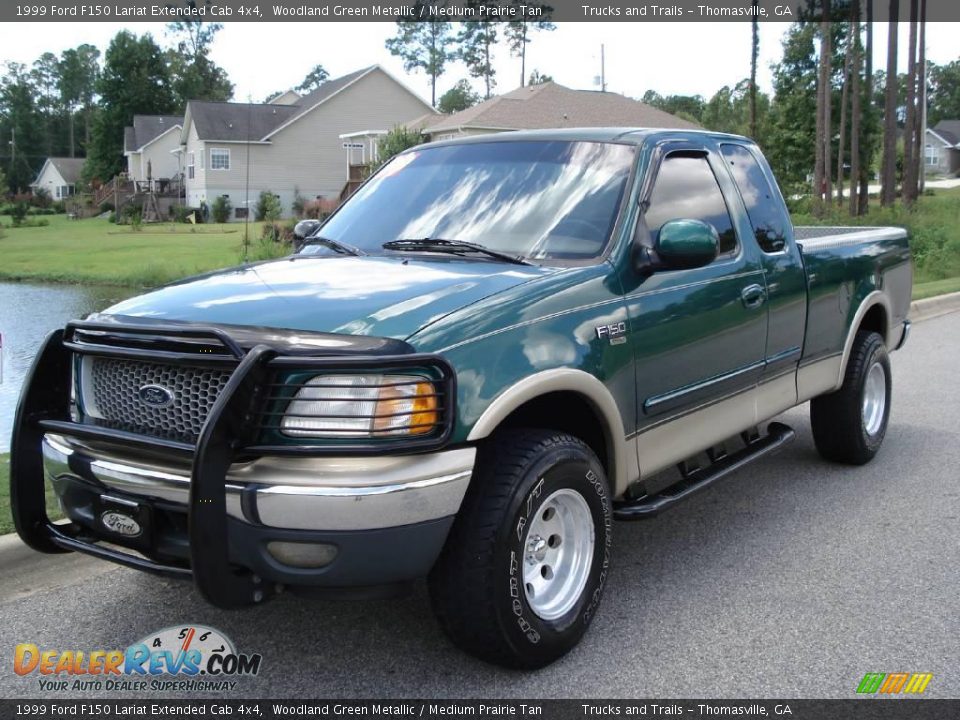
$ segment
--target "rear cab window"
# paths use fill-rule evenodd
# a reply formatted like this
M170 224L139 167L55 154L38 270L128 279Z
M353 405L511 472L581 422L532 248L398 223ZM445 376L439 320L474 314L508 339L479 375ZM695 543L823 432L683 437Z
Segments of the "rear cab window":
M721 153L732 175L746 209L757 243L765 253L775 253L784 250L786 245L788 221L777 196L753 153L744 146L732 144L721 144Z

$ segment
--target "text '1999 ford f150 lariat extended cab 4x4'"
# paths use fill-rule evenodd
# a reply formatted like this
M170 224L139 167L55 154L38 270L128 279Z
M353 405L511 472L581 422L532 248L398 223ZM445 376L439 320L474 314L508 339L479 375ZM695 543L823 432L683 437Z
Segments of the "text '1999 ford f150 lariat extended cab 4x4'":
M287 258L191 278L129 300L50 334L24 387L12 443L12 501L18 533L31 547L44 552L78 551L154 573L191 578L207 601L224 608L262 602L283 585L345 589L397 586L425 576L439 623L458 646L489 661L517 667L542 667L575 646L598 609L610 568L614 520L650 518L792 439L791 428L768 419L809 400L816 449L829 461L861 464L875 456L885 435L891 404L890 352L906 341L912 274L906 232L895 228L793 228L772 173L757 147L746 138L695 131L592 129L509 133L418 146L391 159ZM52 523L44 510L44 481L52 483L69 522Z

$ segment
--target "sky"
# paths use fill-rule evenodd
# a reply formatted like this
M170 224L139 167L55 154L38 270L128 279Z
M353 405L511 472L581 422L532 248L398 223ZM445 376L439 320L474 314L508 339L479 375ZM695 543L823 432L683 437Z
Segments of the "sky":
M605 46L606 89L639 98L649 88L664 94L699 94L708 98L725 85L732 86L749 74L750 22L690 23L586 23L562 22L555 31L536 33L527 50L527 75L533 68L552 75L557 82L578 89L597 89L601 63L601 45ZM211 58L226 70L235 86L235 100L260 102L272 92L296 86L313 66L321 63L333 77L379 62L429 101L431 83L422 73L406 73L400 60L385 50L384 41L394 33L394 23L345 22L249 23L227 23L215 40ZM173 43L162 23L4 23L0 28L0 63L11 61L31 64L42 51L57 52L89 42L104 50L115 33L124 28L140 34L150 32L163 47ZM788 23L760 23L759 87L771 91L771 64L780 60L782 38ZM928 23L927 58L940 64L960 57L957 23ZM496 52L497 91L506 92L520 85L520 62L503 47ZM886 23L875 24L875 68L885 68ZM438 96L467 74L464 67L457 62L438 80ZM907 26L901 23L901 71L906 67ZM481 91L481 81L475 80L473 86Z

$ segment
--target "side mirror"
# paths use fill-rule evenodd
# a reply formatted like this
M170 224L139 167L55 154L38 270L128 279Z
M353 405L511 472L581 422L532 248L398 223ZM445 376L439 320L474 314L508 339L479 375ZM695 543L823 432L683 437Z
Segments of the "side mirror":
M301 241L310 235L320 226L321 222L320 220L312 219L304 219L295 224L294 231L294 236Z
M655 250L659 261L659 269L690 269L704 266L713 262L719 254L719 237L715 228L709 224L695 219L679 219L669 221L662 226L658 234Z

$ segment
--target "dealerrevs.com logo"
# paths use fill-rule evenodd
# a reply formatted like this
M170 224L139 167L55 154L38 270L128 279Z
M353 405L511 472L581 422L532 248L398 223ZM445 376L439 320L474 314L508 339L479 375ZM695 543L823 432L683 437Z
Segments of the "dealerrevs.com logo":
M14 655L14 670L18 676L36 677L40 691L51 692L102 691L231 691L237 687L239 678L258 675L262 661L261 654L238 654L232 641L216 629L199 625L169 627L147 636L123 650L64 650L43 648L31 643L17 644Z

